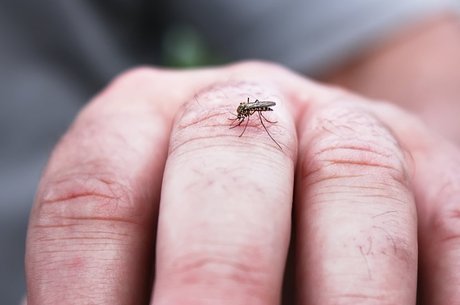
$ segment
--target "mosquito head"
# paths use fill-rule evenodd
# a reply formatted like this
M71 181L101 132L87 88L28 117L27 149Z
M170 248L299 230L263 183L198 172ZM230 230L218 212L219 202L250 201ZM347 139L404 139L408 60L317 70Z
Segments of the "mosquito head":
M240 103L240 104L237 108L237 113L238 115L243 114L246 108L245 103Z

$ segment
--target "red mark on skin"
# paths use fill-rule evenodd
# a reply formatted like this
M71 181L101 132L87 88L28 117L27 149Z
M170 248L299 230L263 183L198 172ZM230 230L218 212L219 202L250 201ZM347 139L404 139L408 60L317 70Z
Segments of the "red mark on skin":
M79 256L73 258L69 261L68 266L69 267L72 269L79 269L79 270L84 268L85 266L85 262L83 258Z

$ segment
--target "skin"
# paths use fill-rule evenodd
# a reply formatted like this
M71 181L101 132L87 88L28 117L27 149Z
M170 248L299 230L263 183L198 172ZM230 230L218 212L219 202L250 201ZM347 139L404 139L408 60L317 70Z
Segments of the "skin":
M372 101L339 89L316 84L278 66L251 62L216 68L181 72L146 68L137 69L123 74L85 107L55 149L43 174L31 214L27 242L26 264L29 305L50 304L149 304L159 305L192 304L280 304L283 276L292 231L292 265L295 271L284 291L295 291L297 304L415 304L418 285L420 304L451 305L460 300L460 216L460 151L456 146L428 128L416 117L388 103ZM281 146L280 151L253 116L242 138L239 128L229 129L229 113L248 97L277 101L267 118L277 124L267 124L271 134Z

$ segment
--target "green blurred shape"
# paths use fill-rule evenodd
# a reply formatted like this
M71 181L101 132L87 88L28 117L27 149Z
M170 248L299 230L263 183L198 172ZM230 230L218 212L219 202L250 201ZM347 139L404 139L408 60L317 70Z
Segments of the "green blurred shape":
M222 56L211 50L197 31L189 25L175 25L165 32L162 47L162 64L166 66L183 68L210 65L215 65L225 63L225 61Z

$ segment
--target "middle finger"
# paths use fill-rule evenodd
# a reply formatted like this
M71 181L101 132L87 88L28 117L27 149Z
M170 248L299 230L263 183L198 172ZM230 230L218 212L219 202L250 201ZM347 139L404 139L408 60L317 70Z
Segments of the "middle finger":
M177 118L171 137L169 155L164 174L158 231L156 280L153 296L153 304L278 304L279 300L284 266L289 240L296 143L295 128L291 118L275 89L269 86L249 83L234 83L214 86L200 94L185 106L185 110ZM246 129L246 121L236 128L229 130L231 114L242 101L246 101L248 96L254 98L276 100L277 104L271 113L263 113L267 119L276 123L265 121L266 131L257 112L253 113ZM245 127L245 133L238 137Z

